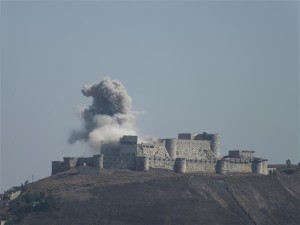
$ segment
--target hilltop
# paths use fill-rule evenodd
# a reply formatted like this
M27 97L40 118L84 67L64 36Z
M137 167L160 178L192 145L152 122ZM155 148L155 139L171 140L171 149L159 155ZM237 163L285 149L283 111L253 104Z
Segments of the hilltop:
M295 225L300 223L300 192L299 188L300 174L300 168L284 169L279 167L277 175L269 175L241 174L229 175L194 173L186 174L179 174L171 171L159 169L152 169L146 172L142 172L126 170L102 170L99 175L87 175L80 173L78 169L74 169L45 178L29 185L18 199L38 193L43 193L42 197L51 196L50 200L56 204L51 210L38 210L26 212L18 224L43 225L87 224L138 225L166 224L175 225L191 224L248 225L277 225ZM34 200L39 203L48 201Z

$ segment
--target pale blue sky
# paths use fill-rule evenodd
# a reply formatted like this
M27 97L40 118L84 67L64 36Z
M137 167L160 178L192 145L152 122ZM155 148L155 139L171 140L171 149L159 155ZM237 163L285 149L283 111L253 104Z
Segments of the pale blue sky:
M1 1L1 191L30 179L33 173L37 180L51 174L51 160L60 160L67 155L87 155L88 146L84 144L67 145L67 140L70 130L81 126L77 111L79 106L89 104L91 100L84 97L80 92L81 86L108 76L123 82L132 98L134 110L143 112L138 119L138 126L141 134L159 137L175 137L178 132L219 132L222 139L222 156L230 149L248 149L255 150L257 155L269 159L269 163L284 163L288 157L295 163L299 163L299 1L267 1L181 2L46 2L16 2Z

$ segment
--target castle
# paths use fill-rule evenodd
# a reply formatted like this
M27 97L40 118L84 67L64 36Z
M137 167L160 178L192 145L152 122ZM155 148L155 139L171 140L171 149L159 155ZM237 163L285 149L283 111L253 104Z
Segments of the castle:
M254 151L230 150L228 156L221 157L220 152L220 136L217 134L209 134L205 132L201 134L183 133L178 133L178 138L166 139L161 139L154 141L147 141L147 143L138 143L138 136L123 136L117 144L118 147L114 149L102 149L101 154L86 158L80 157L64 157L64 161L52 161L52 175L77 167L79 169L85 168L85 172L90 171L98 173L101 169L125 169L142 171L146 171L150 168L158 168L171 170L180 173L198 172L228 174L226 173L244 173L267 174L267 160L265 159L254 157Z

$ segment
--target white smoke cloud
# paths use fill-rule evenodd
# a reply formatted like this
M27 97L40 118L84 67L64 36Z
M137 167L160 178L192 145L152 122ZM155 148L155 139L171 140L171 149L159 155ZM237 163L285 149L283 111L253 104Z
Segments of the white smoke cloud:
M83 126L81 130L73 130L69 138L69 143L73 143L77 141L87 141L91 147L98 150L102 145L117 141L124 135L135 135L137 134L135 125L136 115L132 110L132 100L122 83L118 80L113 80L110 78L105 78L102 80L89 85L84 85L81 91L87 97L92 97L93 101L91 105L82 109L81 115L83 122Z

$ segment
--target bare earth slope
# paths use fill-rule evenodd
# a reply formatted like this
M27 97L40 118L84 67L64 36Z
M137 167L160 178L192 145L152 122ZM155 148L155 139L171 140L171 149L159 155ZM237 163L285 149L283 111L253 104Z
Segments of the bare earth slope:
M61 197L63 201L60 210L50 213L45 212L35 213L30 213L18 224L45 225L55 224L57 225L76 224L119 225L150 225L154 224L161 225L165 224L174 225L192 224L239 225L298 225L300 220L300 192L299 187L300 173L299 169L291 174L280 173L276 176L272 175L265 176L261 175L236 175L232 176L196 174L177 174L170 171L158 170L151 170L147 172L112 170L105 170L99 175L81 175L75 170L70 171L46 178L31 185L26 192L36 192L43 191Z

